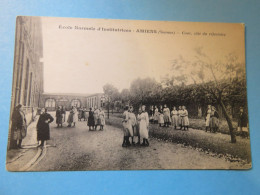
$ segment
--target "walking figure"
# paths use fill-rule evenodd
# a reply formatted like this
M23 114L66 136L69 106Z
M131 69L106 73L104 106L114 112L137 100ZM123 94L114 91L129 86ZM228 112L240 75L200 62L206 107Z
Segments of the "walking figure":
M37 124L37 140L42 142L41 143L39 146L44 146L46 141L50 139L50 129L49 124L55 119L48 113L46 108L43 108Z

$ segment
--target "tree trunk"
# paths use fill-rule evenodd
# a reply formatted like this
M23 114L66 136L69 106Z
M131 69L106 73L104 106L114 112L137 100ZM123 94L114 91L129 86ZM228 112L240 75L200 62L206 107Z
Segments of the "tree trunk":
M219 103L222 109L224 115L228 124L231 138L231 143L236 143L236 137L232 123L232 121L230 117L227 112L226 108L222 100L220 100Z

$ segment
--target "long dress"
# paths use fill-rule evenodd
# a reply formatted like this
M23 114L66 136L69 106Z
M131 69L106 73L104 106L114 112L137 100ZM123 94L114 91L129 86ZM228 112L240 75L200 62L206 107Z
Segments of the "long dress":
M142 112L138 117L139 122L140 120L140 127L139 129L140 137L147 139L148 139L148 129L149 121L149 117L147 112Z
M238 120L238 130L241 131L247 132L249 131L248 128L248 117L246 113L244 112L240 112Z
M67 122L69 124L71 124L73 121L73 114L74 116L73 110L71 110L68 117Z
M78 120L78 113L76 108L73 108L73 122L77 122Z
M166 123L171 122L170 116L170 112L169 107L168 109L167 107L163 109L163 115L165 124Z
M212 111L211 113L210 128L213 129L213 130L218 128L219 126L219 118L218 120L219 116L219 115L217 111Z
M122 121L123 125L124 136L133 136L133 131L129 118L130 120L129 116L129 112L127 111L126 110L123 114L123 116L124 120Z
M186 109L184 111L183 109L182 116L182 126L189 126L188 112Z
M172 125L174 126L178 126L178 111L176 110L172 110L171 115L172 113Z
M59 108L56 112L56 124L59 124L57 125L62 124L63 120L62 112Z
M183 120L183 117L182 116L183 110L178 110L178 122L179 126L182 126L183 121L182 123Z
M26 137L27 131L27 125L25 116L24 112L19 110L15 109L12 115L12 123L13 135L12 135L14 140L20 140Z
M159 119L158 123L162 125L164 124L164 113L163 115L162 110L160 110L159 113Z
M94 126L95 125L94 116L94 112L93 111L89 111L89 113L87 125L90 126Z
M157 122L159 121L159 113L158 108L155 108L154 115L154 121L158 121Z
M133 135L135 136L139 136L139 130L137 128L137 120L135 114L131 112L129 112L129 121L132 127L133 131Z
M49 123L50 123L55 119L48 113L45 113L41 114L38 120L37 127L37 140L49 140L50 138L50 130ZM47 120L47 124L46 122Z
M210 125L210 119L211 113L211 109L208 109L206 115L206 127L209 127Z
M94 112L94 117L95 125L100 125L99 114L99 109L96 109Z
M105 126L105 114L103 110L99 112L99 115L100 125Z

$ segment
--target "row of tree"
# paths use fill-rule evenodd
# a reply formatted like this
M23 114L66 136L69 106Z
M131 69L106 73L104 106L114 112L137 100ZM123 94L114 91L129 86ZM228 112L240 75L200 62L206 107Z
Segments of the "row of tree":
M111 105L114 107L130 104L137 108L142 104L149 106L152 105L160 105L167 104L169 107L183 105L187 106L190 116L195 116L199 106L205 112L206 108L208 104L214 105L221 109L221 113L228 123L232 143L236 142L234 130L232 123L232 117L235 117L241 105L247 110L247 100L245 64L239 63L236 55L232 54L227 55L225 60L221 62L221 61L212 62L208 56L202 52L202 48L195 48L195 56L191 62L181 56L173 61L171 69L172 71L163 77L160 82L159 82L152 78L136 78L131 84L129 89L123 89L120 93L117 88L110 84L106 84L103 88L105 94L111 98Z

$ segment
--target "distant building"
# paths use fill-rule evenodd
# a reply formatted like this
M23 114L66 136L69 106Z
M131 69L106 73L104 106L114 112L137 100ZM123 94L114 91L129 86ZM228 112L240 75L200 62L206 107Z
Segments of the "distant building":
M31 122L36 114L36 110L40 103L41 94L43 93L43 64L40 59L43 57L43 47L42 32L41 21L40 17L28 17L18 16L16 22L15 49L14 57L13 78L12 93L11 106L11 110L10 115L12 115L13 110L16 105L21 104L24 106L24 110L28 124ZM8 148L11 149L12 147L12 133L11 128L10 129L8 139ZM11 120L10 122L10 127L11 127Z
M43 93L42 96L41 100L40 107L44 107L51 111L55 110L58 106L64 106L67 110L71 109L72 106L81 107L85 107L88 109L91 107L99 107L97 108L103 107L103 104L102 99L103 93L89 94L66 93Z

